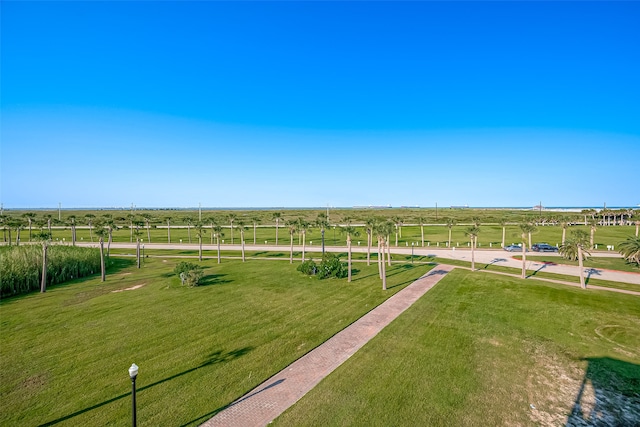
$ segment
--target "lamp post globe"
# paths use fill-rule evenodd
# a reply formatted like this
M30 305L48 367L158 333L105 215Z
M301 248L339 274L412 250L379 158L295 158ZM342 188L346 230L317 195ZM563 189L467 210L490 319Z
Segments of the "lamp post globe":
M136 389L135 384L136 378L138 374L138 367L134 362L128 370L130 378L132 382L132 423L133 427L136 427L137 422L136 409Z

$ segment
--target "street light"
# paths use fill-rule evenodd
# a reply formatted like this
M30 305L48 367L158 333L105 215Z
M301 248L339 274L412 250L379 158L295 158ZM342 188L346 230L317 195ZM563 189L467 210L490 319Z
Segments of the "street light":
M136 415L136 388L135 383L138 372L138 367L135 363L131 365L128 371L132 382L132 423L133 427L136 427L137 422Z

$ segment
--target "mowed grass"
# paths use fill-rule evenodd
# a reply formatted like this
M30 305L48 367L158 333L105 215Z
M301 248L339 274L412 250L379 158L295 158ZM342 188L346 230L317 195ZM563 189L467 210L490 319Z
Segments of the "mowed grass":
M321 343L426 272L430 266L395 265L388 270L388 291L382 291L376 266L359 266L353 282L309 278L294 270L299 263L266 260L246 262L224 260L219 266L214 260L204 261L205 275L203 287L183 288L172 271L179 259L146 259L143 269L135 269L134 260L114 258L118 268L109 272L105 284L94 277L52 287L44 294L30 294L0 301L0 393L1 397L0 425L128 425L131 415L131 383L126 369L134 362L141 368L138 378L138 424L148 426L199 425L222 408Z
M355 426L417 425L434 426L525 425L565 425L583 385L582 407L575 416L585 417L613 415L618 425L637 425L640 420L640 301L638 297L607 292L589 292L555 285L458 270L454 270L370 342L273 423L280 426L350 425ZM598 394L599 403L589 405L589 397Z

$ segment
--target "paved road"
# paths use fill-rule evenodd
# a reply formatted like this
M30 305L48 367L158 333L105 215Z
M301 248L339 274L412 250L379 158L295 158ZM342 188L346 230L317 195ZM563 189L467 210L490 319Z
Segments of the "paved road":
M509 252L499 249L476 249L475 254L476 269L481 269L490 264L521 269L523 261L512 258L520 253ZM457 248L421 247L413 249L414 255L427 256L431 255L442 258L471 262L471 251L466 248ZM587 274L592 278L640 285L640 274L603 269L586 269ZM528 274L537 271L574 276L579 276L579 270L577 266L557 264L545 264L534 261L527 261ZM144 243L145 249L198 250L198 244L186 244ZM287 245L251 245L245 244L245 251L253 251L284 252L288 254L291 248ZM391 252L397 254L411 255L412 247L391 247ZM611 257L622 258L617 252L592 252L592 256L603 257ZM241 251L241 245L223 244L220 249L226 251ZM118 242L111 245L112 248L127 248L135 250L135 244ZM346 247L327 246L325 250L329 252L346 252ZM307 252L321 252L321 247L317 244L305 247ZM366 246L353 245L352 252L367 253ZM527 253L527 255L543 255L548 258L559 257L557 253ZM203 250L212 251L217 250L217 245L203 244ZM294 251L298 252L302 251L302 246L294 245ZM96 243L77 243L84 245L96 246ZM371 251L376 251L375 246Z

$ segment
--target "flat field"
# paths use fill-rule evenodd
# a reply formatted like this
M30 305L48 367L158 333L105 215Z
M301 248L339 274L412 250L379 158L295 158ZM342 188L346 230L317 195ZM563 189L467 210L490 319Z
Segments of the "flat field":
M586 292L576 289L459 270L454 270L401 316L273 423L279 426L349 425L354 426L417 425L439 426L518 425L570 426L597 425L631 426L640 424L640 304L637 297L603 292Z
M51 287L45 294L34 293L0 301L1 334L0 339L0 425L128 425L131 414L130 382L127 370L133 362L141 368L138 378L138 422L146 426L197 425L212 416L217 410L243 394L321 343L426 272L430 267L398 265L389 270L388 291L382 291L376 267L359 266L353 282L308 278L295 270L298 264L279 261L226 261L218 266L214 260L204 261L205 275L203 287L185 288L171 271L179 260L147 259L142 269L136 269L131 259L114 259L118 266L108 274L104 284L97 278L82 279Z

